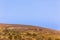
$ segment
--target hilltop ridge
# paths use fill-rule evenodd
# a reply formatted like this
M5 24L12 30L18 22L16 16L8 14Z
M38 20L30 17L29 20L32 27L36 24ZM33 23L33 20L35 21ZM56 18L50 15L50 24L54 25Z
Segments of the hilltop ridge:
M47 28L45 28L37 26L26 25L18 24L0 24L0 40L60 40L60 31L55 30ZM10 37L11 37L11 38L10 39ZM16 37L18 38L15 38Z

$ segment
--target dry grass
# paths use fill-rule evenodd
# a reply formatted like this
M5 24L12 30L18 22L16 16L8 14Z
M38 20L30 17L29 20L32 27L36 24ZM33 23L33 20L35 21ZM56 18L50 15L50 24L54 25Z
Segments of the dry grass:
M5 24L5 27L2 27L1 25L0 30L0 40L60 40L60 33L56 31L47 29L35 27L29 27L31 26L27 27L22 26L18 27L17 25L13 26L14 25L10 26L7 26L7 28Z

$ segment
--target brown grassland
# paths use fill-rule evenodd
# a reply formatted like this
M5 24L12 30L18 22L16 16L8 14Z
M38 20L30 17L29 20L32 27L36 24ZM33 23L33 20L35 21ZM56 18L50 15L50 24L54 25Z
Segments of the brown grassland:
M60 31L50 29L46 28L39 27L35 26L25 25L13 24L0 24L0 40L60 40Z

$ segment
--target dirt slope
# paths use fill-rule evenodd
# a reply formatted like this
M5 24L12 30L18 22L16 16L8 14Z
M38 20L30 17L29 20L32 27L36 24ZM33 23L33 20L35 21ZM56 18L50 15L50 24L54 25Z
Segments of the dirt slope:
M46 28L44 28L36 26L25 25L15 24L0 24L0 40L60 40L60 31L50 29Z

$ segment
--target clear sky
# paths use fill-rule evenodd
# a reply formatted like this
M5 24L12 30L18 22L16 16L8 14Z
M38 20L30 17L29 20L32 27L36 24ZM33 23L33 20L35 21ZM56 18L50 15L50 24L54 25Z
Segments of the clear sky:
M12 24L10 23L15 24L21 24L34 25L40 26L44 27L49 28L60 30L60 0L0 0L0 23L8 23Z

